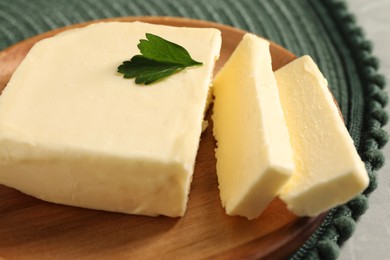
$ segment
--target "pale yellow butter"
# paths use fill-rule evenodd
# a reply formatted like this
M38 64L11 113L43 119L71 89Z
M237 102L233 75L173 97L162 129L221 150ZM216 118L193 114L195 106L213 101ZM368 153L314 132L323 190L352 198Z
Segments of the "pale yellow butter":
M327 86L327 82L312 59L308 56L304 56L279 69L275 74L277 80L282 106L284 111L294 153L296 169L292 177L280 193L281 198L292 212L301 216L314 216L333 207L348 201L361 192L367 187L369 181L364 164L361 160L336 106L332 96Z
M95 24L84 28L72 30L41 41L34 46L16 71L0 98L0 183L47 201L95 209L137 214L153 215L182 216L185 212L202 125L203 116L215 61L219 55L221 40L220 32L215 29L180 28L136 22L132 23L111 22ZM189 68L150 86L136 86L133 79L125 79L116 70L121 63L139 53L137 46L139 40L145 38L145 33L152 33L183 46L195 60L203 62L203 66Z
M288 180L294 168L291 145L282 109L280 104L278 90L272 69L269 42L250 34L246 34L228 61L217 75L213 83L213 89L215 97L213 112L214 132L217 142L216 156L217 160L217 170L221 201L226 210L227 214L244 216L250 219L256 218L272 199L276 196L280 189Z

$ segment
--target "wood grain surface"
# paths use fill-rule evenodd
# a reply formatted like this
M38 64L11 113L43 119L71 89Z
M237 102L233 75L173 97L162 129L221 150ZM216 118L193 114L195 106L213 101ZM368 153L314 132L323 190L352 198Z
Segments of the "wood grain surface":
M220 202L215 166L216 161L214 155L215 141L212 135L212 121L210 125L202 135L187 211L184 217L178 218L137 216L84 209L48 203L23 194L13 189L0 185L0 258L11 259L93 259L97 258L112 259L198 259L202 258L235 259L250 258L283 259L299 248L323 220L325 214L312 218L299 218L292 214L279 199L275 199L257 220L250 221L241 217L230 217L225 214ZM209 22L180 18L158 17L129 17L110 19L104 21L131 21L138 20L151 23L191 27L213 27L222 30L223 43L221 56L216 66L216 72L223 65L241 39L245 32L234 28ZM0 52L0 91L4 88L15 70L35 42L65 30L86 25L78 24L49 32L26 40ZM274 70L294 59L294 54L271 42L271 52Z

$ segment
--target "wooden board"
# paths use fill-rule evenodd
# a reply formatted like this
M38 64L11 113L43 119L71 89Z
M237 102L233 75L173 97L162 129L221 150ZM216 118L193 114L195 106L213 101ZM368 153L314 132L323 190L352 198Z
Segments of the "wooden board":
M183 218L151 217L137 216L90 210L48 203L23 194L13 189L0 185L0 258L13 259L90 259L94 258L127 259L170 259L229 258L233 259L246 258L262 258L275 259L284 258L297 250L321 223L325 213L315 218L299 218L290 213L279 199L275 199L257 220L250 221L241 217L230 217L225 214L220 202L215 166L214 150L215 146L211 124L203 134L197 158L187 212ZM241 39L245 32L234 28L209 22L179 18L159 17L129 17L105 20L131 21L138 20L152 23L192 27L215 27L222 31L223 43L221 55L216 67L216 71L223 65ZM0 91L4 88L15 69L35 42L65 30L86 25L79 24L52 31L26 40L0 52ZM274 70L294 59L294 54L271 42L271 50Z

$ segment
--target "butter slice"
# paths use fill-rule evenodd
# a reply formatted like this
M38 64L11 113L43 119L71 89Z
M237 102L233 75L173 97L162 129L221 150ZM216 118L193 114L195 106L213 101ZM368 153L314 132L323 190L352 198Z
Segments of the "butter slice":
M213 89L215 97L213 116L214 126L214 132L217 142L216 156L217 160L217 171L221 200L227 214L244 216L250 219L256 218L272 199L276 196L280 189L288 180L293 172L294 166L289 136L279 98L278 90L272 68L269 47L269 42L250 34L246 34L228 61L217 75L213 83Z
M336 106L332 96L327 86L327 82L312 59L308 56L304 56L279 69L275 74L279 89L282 106L284 111L294 153L296 169L292 177L280 193L280 197L287 205L291 211L300 216L314 216L331 208L348 201L361 192L368 186L369 180L365 167L358 154Z
M14 74L0 99L0 183L16 189L46 201L94 209L136 214L153 215L182 216L185 212L202 126L203 116L215 61L219 55L221 40L220 30L212 29L181 28L135 22L131 23L110 22L91 25L83 28L70 30L39 42L34 46ZM185 47L194 59L203 62L203 66L187 69L150 86L136 86L133 79L125 79L116 70L121 63L139 53L137 46L139 40L145 38L145 33L155 34Z

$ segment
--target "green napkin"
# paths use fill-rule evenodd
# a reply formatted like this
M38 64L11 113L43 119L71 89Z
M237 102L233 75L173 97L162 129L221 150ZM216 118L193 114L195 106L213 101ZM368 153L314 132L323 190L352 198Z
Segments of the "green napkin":
M352 235L356 221L367 209L367 196L377 187L376 171L384 164L384 157L380 150L387 141L387 133L381 128L387 121L387 115L383 108L387 102L387 96L383 89L385 85L384 77L378 73L378 59L371 54L372 44L365 37L361 29L355 22L354 16L348 12L345 2L341 0L216 0L135 0L59 0L55 1L45 0L0 0L0 50L29 37L49 30L71 24L95 19L122 16L142 16L146 15L171 16L180 16L213 21L244 29L267 38L283 46L299 56L305 54L312 56L328 80L331 89L339 105L348 129L362 158L365 162L370 178L370 185L365 192L346 204L331 210L322 224L313 235L291 258L296 259L337 259L340 245Z

